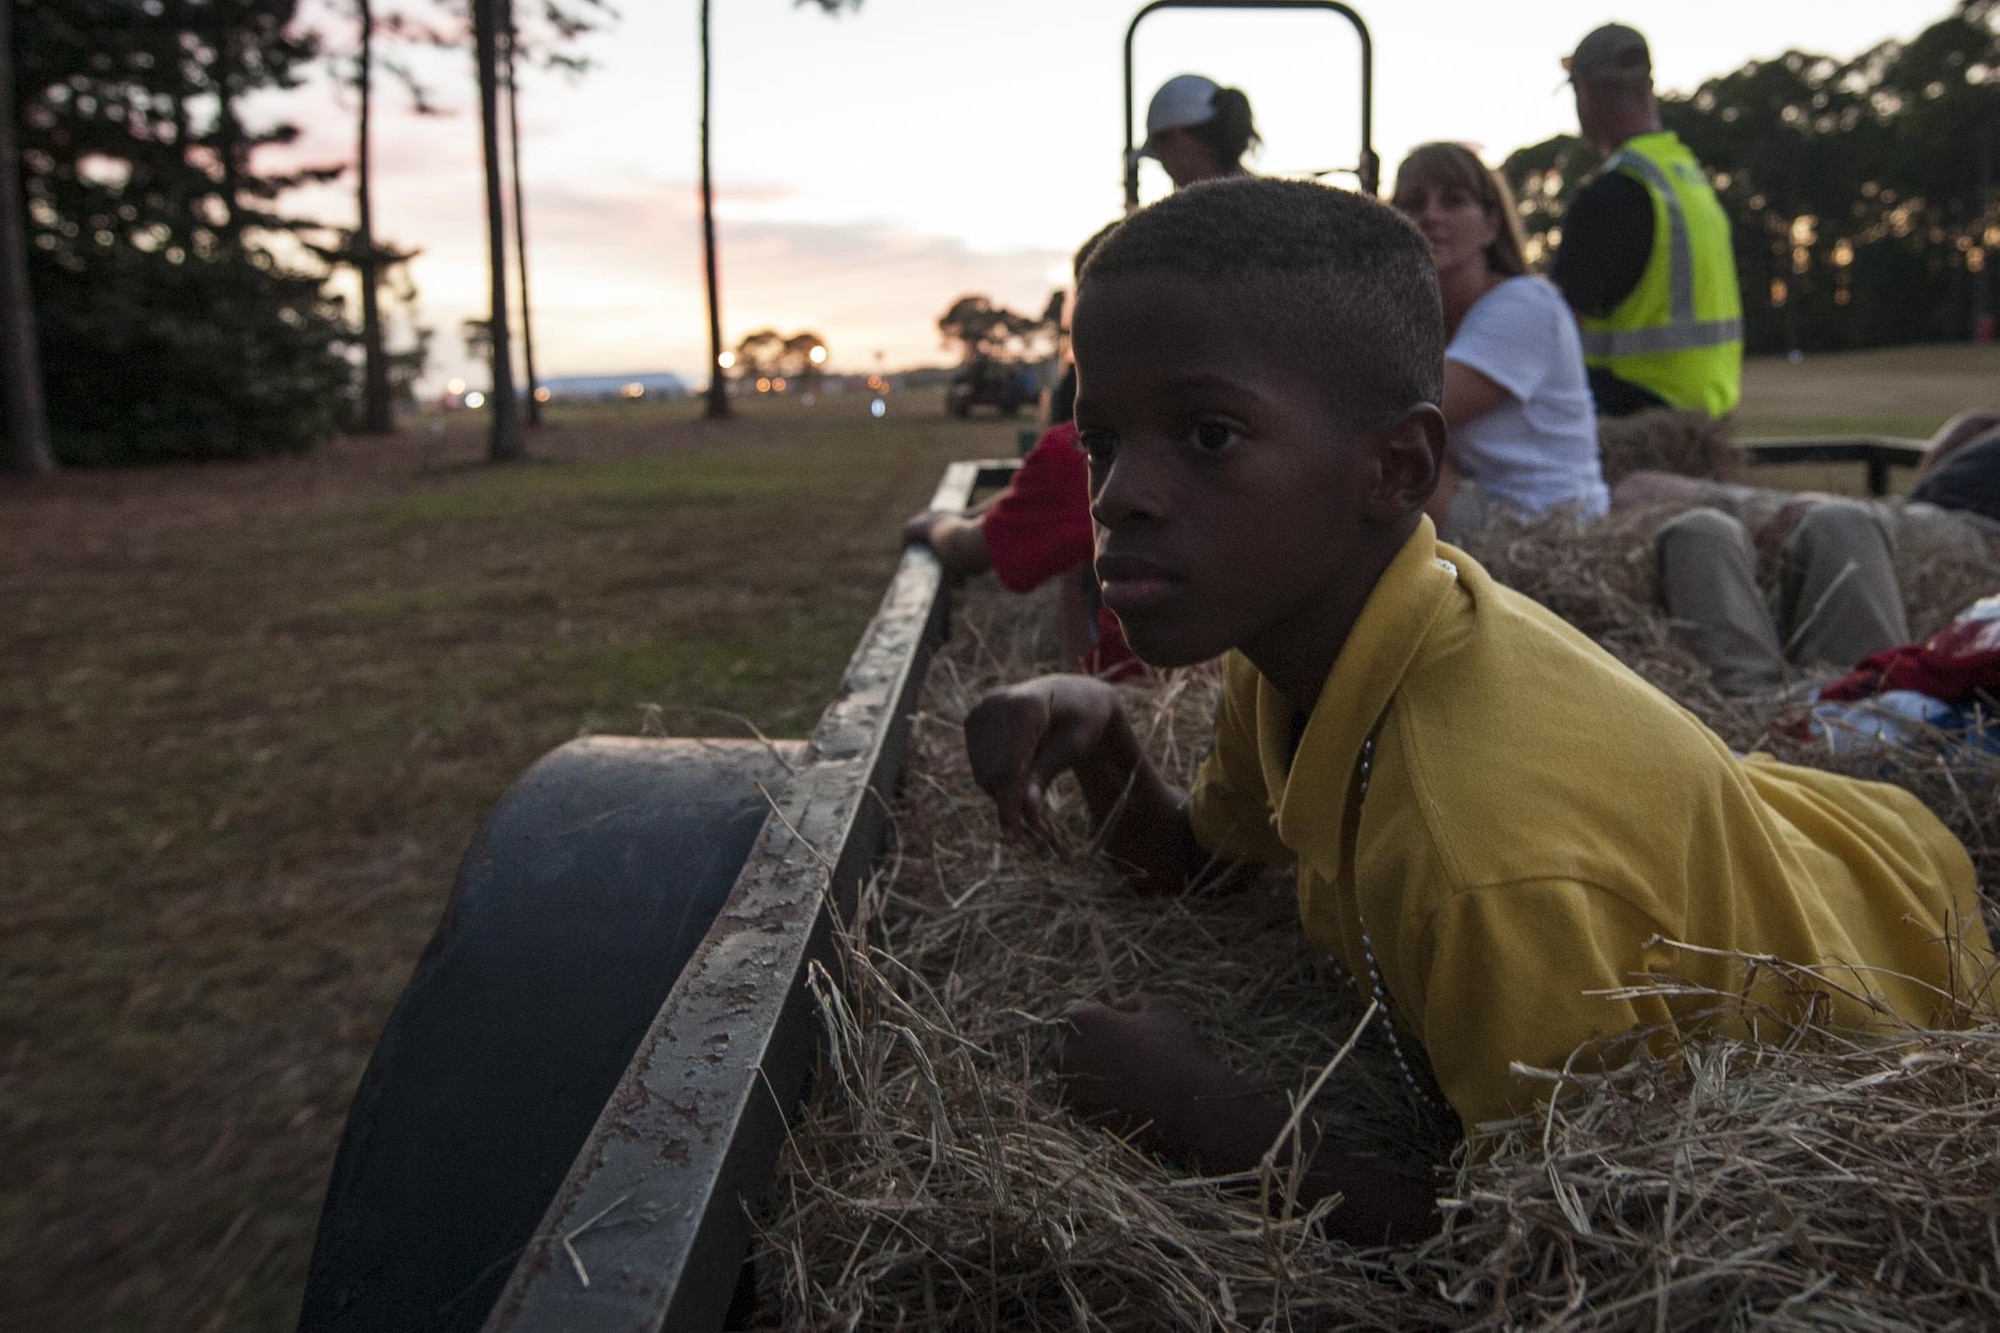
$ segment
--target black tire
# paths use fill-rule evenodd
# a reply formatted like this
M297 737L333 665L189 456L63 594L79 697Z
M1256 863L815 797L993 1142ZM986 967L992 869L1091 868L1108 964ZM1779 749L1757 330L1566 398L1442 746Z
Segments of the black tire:
M593 738L565 744L529 769L502 798L468 848L444 916L393 1012L354 1097L322 1211L299 1324L300 1330L467 1331L479 1329L636 1048L732 888L769 809L763 791L786 777L784 752L751 742Z

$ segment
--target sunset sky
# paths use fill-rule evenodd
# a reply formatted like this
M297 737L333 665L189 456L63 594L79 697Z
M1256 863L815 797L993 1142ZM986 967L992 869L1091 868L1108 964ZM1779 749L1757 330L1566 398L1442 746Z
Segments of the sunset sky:
M714 139L726 341L765 326L822 333L840 370L944 361L934 321L956 296L973 291L1033 312L1066 277L1069 252L1120 209L1121 48L1137 0L875 0L836 19L785 0L716 0ZM701 380L706 358L696 186L698 78L695 0L622 0L620 18L582 45L597 67L580 79L535 70L522 79L523 147L538 355L543 375L667 369ZM1848 56L1887 38L1909 38L1952 10L1947 0L1826 0L1807 7L1785 0L1547 0L1513 6L1470 0L1362 2L1375 49L1375 147L1388 174L1409 146L1438 137L1471 141L1495 164L1514 148L1575 128L1558 61L1591 26L1616 18L1648 33L1659 85L1674 90L1792 47ZM1162 13L1142 26L1136 56L1138 115L1159 81L1189 70L1247 90L1267 145L1255 168L1282 175L1353 165L1358 141L1358 47L1350 28L1330 13ZM422 321L436 330L429 387L456 373L483 384L464 356L458 323L487 309L478 128L469 54L431 51L410 58L450 114L420 119L386 80L376 136L378 236L423 250L414 267ZM301 125L297 158L318 163L352 159L352 109L321 83L264 105ZM298 212L343 223L352 216L351 183L295 195ZM336 43L348 40L337 7L308 9ZM1146 198L1166 192L1165 176L1147 164Z

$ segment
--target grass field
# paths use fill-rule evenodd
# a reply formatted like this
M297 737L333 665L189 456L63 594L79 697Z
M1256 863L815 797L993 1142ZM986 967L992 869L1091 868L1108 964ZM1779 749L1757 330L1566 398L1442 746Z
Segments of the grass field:
M573 413L534 438L538 461L498 470L481 464L477 422L417 423L389 442L345 441L309 457L246 465L102 473L0 485L7 677L0 691L0 936L0 1303L10 1327L49 1329L285 1328L293 1320L325 1176L353 1085L447 893L457 858L481 815L529 761L580 732L730 734L745 719L774 736L806 735L887 580L901 518L926 500L946 459L1013 453L1017 423L947 421L927 394L871 421L860 399L831 399L816 410L756 403L737 424L707 426L685 405ZM1928 433L1960 406L2000 407L2000 349L1942 348L1751 365L1742 433Z
M1875 352L1814 354L1795 364L1781 358L1757 358L1745 364L1743 402L1737 414L1738 434L1744 437L1826 434L1876 434L1925 438L1957 410L1977 408L2000 411L2000 345L1902 348Z
M900 520L926 500L946 459L1014 451L1015 424L946 422L927 396L877 423L850 397L807 412L759 405L732 427L705 428L685 405L587 417L534 441L545 460L498 470L479 464L474 422L249 466L82 475L1 491L8 675L0 699L0 836L8 850L0 914L6 944L0 1025L0 1306L15 1329L289 1327L332 1151L355 1080L449 888L456 860L482 813L529 761L581 732L742 734L724 709L777 736L807 734L893 569Z

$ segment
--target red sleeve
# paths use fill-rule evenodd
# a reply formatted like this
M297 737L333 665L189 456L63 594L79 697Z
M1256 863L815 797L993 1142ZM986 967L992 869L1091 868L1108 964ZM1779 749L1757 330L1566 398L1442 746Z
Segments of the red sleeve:
M983 531L994 571L1003 585L1016 592L1026 592L1059 573L1085 563L1093 557L1093 536L1089 508L1088 469L1073 423L1063 423L1048 430L1023 462L1011 483L984 513Z

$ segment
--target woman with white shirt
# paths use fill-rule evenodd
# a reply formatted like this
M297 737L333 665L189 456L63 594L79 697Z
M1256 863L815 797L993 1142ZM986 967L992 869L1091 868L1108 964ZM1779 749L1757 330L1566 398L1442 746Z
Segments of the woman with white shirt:
M1531 519L1565 507L1581 518L1605 514L1611 501L1601 470L1595 415L1575 320L1559 291L1542 279L1528 274L1514 201L1505 183L1461 144L1433 143L1415 149L1398 169L1392 202L1426 236L1437 268L1448 336L1442 409L1451 429L1446 465L1428 510L1447 538L1475 530L1496 514Z

